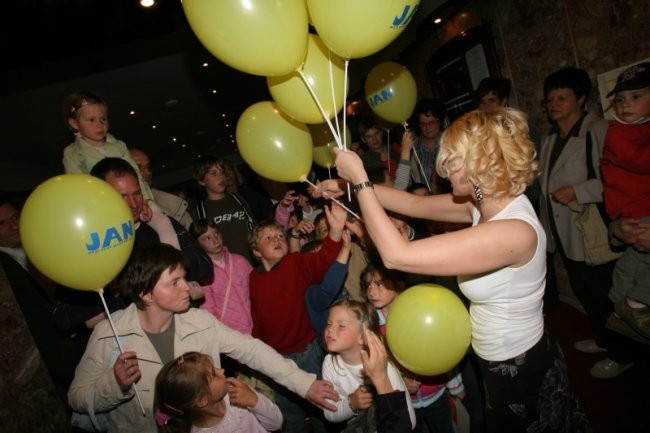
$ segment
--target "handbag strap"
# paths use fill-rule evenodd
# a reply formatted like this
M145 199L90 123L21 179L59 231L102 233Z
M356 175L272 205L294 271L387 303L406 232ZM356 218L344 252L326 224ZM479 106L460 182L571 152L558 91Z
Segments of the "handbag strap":
M597 178L595 170L593 163L592 154L593 145L590 131L587 131L586 142L586 162L588 173L588 179Z

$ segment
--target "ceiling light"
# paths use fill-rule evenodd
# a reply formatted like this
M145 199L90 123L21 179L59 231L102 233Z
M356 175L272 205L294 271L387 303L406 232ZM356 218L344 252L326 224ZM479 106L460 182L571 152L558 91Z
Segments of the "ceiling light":
M148 8L154 5L155 3L155 1L153 0L140 0L140 5L146 8Z
M437 18L434 20L434 24L439 24L443 21L442 20L441 18Z

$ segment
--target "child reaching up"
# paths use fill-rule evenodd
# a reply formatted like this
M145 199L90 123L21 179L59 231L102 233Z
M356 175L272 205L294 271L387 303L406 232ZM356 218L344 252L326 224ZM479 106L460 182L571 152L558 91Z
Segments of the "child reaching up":
M454 371L444 375L423 377L401 368L403 378L408 390L415 411L417 422L415 431L419 433L425 431L425 424L430 432L445 433L454 433L454 429L452 411L449 400L449 394L455 397L464 398L465 391L460 371ZM385 327L390 308L404 289L404 284L396 273L378 264L369 264L361 275L361 285L364 290L363 294L371 306L375 308L379 319L380 331L385 335Z
M325 418L333 422L343 422L354 423L360 411L368 409L373 405L374 395L369 386L370 382L364 377L362 351L367 352L365 330L370 331L381 338L377 313L371 305L353 300L341 299L331 307L324 335L325 343L328 352L323 363L323 378L331 381L341 397L340 401L332 402L338 407L336 411L324 410ZM393 390L405 391L406 387L398 370L392 363L388 361L387 372ZM415 414L409 397L405 394L412 428L415 428ZM372 421L364 423L365 427L372 425Z
M142 180L142 176L125 143L109 134L108 107L106 102L98 96L88 91L81 91L66 96L64 103L64 114L68 128L73 132L75 140L63 150L63 165L66 173L89 173L96 163L107 157L117 157L128 161L136 171L143 195L152 211L151 219L147 222L157 233L162 243L167 243L180 250L180 247L176 233L169 219L165 217L160 208L154 201L153 194L148 184Z
M166 364L157 375L155 390L157 406L154 416L160 433L232 432L253 433L279 430L282 423L282 415L278 407L264 396L256 392L238 378L226 378L223 369L215 367L210 356L195 352L188 352Z

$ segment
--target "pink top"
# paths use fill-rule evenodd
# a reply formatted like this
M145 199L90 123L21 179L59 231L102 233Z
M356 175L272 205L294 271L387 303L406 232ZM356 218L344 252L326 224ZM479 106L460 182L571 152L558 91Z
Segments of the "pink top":
M258 398L258 402L255 407L246 409L234 406L230 404L228 395L223 396L227 404L227 409L224 418L216 425L208 428L192 427L191 433L261 433L278 430L282 427L283 418L278 406L261 394L257 392Z
M253 325L249 292L249 275L253 268L245 257L239 254L231 253L224 246L223 251L223 262L219 263L213 260L214 279L210 285L203 286L205 301L200 307L209 311L222 322L228 326L243 333L250 335Z

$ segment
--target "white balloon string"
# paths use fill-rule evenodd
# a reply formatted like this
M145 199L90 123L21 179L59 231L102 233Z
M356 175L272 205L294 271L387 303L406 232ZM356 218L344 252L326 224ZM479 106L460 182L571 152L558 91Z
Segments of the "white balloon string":
M104 292L102 288L98 292L106 313L109 322L115 337L120 353L124 354L124 350L121 344L117 333L116 328L105 300L104 297ZM143 416L146 415L144 407L135 382L132 385Z
M344 74L344 96L343 119L343 130L346 131L347 107L348 78L349 59L345 59ZM351 193L350 182L346 183L347 195L348 201L351 201ZM345 132L343 140L344 144L343 150L347 151L349 143L347 143L347 135Z
M298 71L298 72L311 95L317 105L322 116L327 123L336 141L339 148L341 147L341 142L340 138L336 132L330 120L311 85L306 77L302 71Z
M423 167L419 156L417 152L416 146L417 142L416 142L413 147L412 152L413 154L421 174L421 176L430 194L432 191L430 183L430 180L425 177L427 177ZM404 127L405 131L410 131L409 126L408 128L408 124L405 120L402 125Z
M327 199L329 199L336 203L343 208L354 217L360 221L363 222L363 221L359 215L346 206L341 202L335 198L331 197L332 198L326 197L325 196L323 192L323 197ZM310 185L315 188L317 188L317 186L305 178L304 181Z
M331 56L332 52L328 49L329 70L330 86L331 93L332 99L332 106L335 107L337 106L336 101L336 97L334 85L333 69ZM336 131L337 131L336 136L341 137L341 131L338 116L335 116L334 119L335 119ZM345 103L345 97L344 100Z
M347 143L346 125L347 115L347 106L348 80L348 74L349 60L345 58L344 75L344 87L343 92L344 90L343 96L344 100L343 109L343 127L344 135L343 139L344 149L348 150L347 149L350 143ZM348 193L349 195L349 190Z

